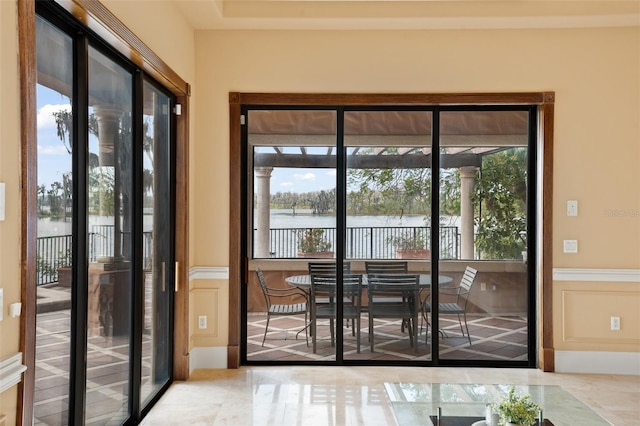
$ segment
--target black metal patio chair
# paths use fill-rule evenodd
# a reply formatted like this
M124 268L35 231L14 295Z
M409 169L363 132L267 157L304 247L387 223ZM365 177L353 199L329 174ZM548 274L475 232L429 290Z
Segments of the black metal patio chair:
M261 269L257 267L256 272L265 300L267 308L267 321L263 338L262 347L264 345L268 331L270 320L272 316L285 316L304 315L304 328L300 330L296 333L296 340L301 332L305 332L306 341L308 347L308 335L307 331L308 327L308 296L305 292L297 288L274 288L267 285L264 275ZM294 300L300 300L301 297L305 302L297 302Z

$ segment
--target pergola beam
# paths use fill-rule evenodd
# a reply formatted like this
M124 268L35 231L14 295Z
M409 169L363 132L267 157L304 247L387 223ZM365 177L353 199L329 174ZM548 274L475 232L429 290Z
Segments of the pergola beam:
M347 164L349 168L366 169L385 169L396 168L400 169L431 168L431 155L415 154L405 155L347 155ZM254 167L310 168L336 168L336 155L283 155L263 153L256 153L254 159ZM481 155L475 154L440 154L441 168L481 167Z

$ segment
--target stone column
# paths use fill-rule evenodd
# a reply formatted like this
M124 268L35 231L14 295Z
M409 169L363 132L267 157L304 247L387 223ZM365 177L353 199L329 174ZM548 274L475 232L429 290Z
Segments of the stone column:
M98 128L99 152L99 166L114 166L115 158L114 152L119 132L120 122L123 116L123 110L109 106L93 105L93 111L96 117Z
M254 242L254 256L260 258L270 258L269 244L270 236L270 179L273 167L256 167L254 170L256 178L256 215L255 219L256 231Z
M460 181L461 189L460 193L461 231L461 259L474 259L474 215L471 197L473 190L477 167L464 167L460 169Z
M118 215L120 208L120 170L116 160L117 156L118 142L120 123L124 113L121 109L116 108L111 105L94 105L93 110L98 125L99 163L99 167L113 167L114 184L113 191L113 196L114 200L113 211L105 211L106 204L104 200L104 184L102 172L99 175L99 216L109 216L114 215L114 259L118 260L122 254L121 224Z

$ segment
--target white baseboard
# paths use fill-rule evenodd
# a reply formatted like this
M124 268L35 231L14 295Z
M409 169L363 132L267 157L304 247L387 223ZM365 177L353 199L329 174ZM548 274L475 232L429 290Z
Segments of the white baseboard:
M229 279L229 267L218 267L194 266L189 269L189 281L198 280L224 280Z
M19 383L22 379L22 373L28 368L21 364L22 360L22 353L18 351L18 353L0 360L0 393Z
M553 280L558 281L568 281L613 282L640 282L640 269L601 269L579 268L553 268Z
M190 351L189 366L190 373L197 369L227 369L227 347L195 347Z
M640 353L636 352L619 352L575 351L555 351L555 372L562 373L577 373L610 374L640 375Z

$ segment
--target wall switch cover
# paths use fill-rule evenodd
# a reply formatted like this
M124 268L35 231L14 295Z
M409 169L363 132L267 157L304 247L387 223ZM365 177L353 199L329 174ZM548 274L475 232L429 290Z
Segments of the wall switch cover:
M20 316L21 314L21 303L17 302L19 303L13 303L9 305L9 313L12 318L15 318Z
M578 216L578 201L576 200L568 200L567 203L567 216Z
M576 240L564 240L563 243L563 252L566 253L578 253L578 241Z

